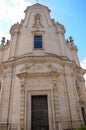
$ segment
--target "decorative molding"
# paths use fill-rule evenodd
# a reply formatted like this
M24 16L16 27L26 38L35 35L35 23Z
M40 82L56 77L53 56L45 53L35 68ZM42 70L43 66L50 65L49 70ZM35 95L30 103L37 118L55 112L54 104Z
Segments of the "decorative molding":
M53 93L54 98L53 96L54 100L54 108L55 122L55 126L57 130L58 128L58 123L60 120L60 114L59 109L60 111L59 105L59 101L58 92L58 88L55 86L57 85L55 80L54 84Z
M76 87L79 98L79 102L81 106L84 106L85 104L84 98L80 85L81 87L80 80L81 79L83 78L79 77L78 81L76 81Z
M37 15L36 13L34 20L35 18L33 28L40 29L38 28L43 28L43 26L41 22L41 15L37 13Z
M47 73L37 73L39 74L35 73L30 73L24 72L26 73L21 73L16 75L21 79L24 78L30 78L34 77L32 78L43 77L57 77L61 74L53 72Z
M40 62L38 61L45 63L46 61L46 63L50 62L53 63L51 62L58 64L56 65L61 65L63 71L63 68L64 70L63 65L65 67L66 66L67 67L68 66L73 69L73 71L77 73L77 75L84 75L86 72L86 70L82 69L81 67L77 66L75 62L71 60L66 59L66 60L59 56L55 55L49 55L45 53L45 54L41 56L36 56L31 54L33 53L28 53L28 54L17 57L14 58L16 59L8 59L8 61L7 62L3 62L3 67L6 68L10 66L14 66L24 63L28 63L32 62L30 63L34 62L32 63L36 62Z
M14 35L15 33L19 33L23 23L23 19L20 24L18 23L17 23L12 26L11 25L10 34Z
M21 130L24 130L24 125L25 111L25 79L21 79L21 98L20 111L20 124Z
M20 73L25 73L23 75L28 73L29 74L48 74L53 73L51 74L55 73L58 73L59 74L56 67L55 68L52 64L48 63L34 63L36 64L33 63L31 64L25 64L24 67L20 69Z
M31 113L31 96L34 95L47 95L48 99L47 97L48 101L48 107L49 121L49 126L50 130L54 130L54 123L51 122L54 122L54 116L52 112L53 108L53 105L51 92L49 89L48 91L44 90L40 91L41 90L35 91L32 90L32 91L29 92L28 90L27 92L28 104L27 102L28 106L27 107L28 111L26 111L26 113ZM28 115L30 116L27 117L29 121L27 124L27 129L30 130L31 128L31 114Z
M45 34L45 31L41 30L36 29L38 30L34 30L33 29L32 34L37 35L43 35L44 32Z

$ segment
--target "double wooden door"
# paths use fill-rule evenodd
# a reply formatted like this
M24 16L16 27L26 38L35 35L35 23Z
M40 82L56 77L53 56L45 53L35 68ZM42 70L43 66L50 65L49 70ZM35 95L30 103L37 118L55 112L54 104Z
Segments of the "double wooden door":
M31 99L31 130L49 130L48 114L48 106L47 95L42 95L44 96L32 96Z

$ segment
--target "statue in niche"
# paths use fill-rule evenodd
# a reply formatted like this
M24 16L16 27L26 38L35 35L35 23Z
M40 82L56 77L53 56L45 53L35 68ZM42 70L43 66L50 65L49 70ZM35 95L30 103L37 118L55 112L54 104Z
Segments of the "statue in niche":
M38 28L43 27L41 23L41 15L40 14L36 14L35 17L35 22L33 27Z
M40 15L38 13L35 17L35 21L37 25L40 24Z

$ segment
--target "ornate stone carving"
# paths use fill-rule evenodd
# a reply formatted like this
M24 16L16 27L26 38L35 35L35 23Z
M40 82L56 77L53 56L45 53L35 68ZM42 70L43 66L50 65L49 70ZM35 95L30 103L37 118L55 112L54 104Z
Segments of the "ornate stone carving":
M22 73L26 73L24 72L31 73L42 73L53 72L57 72L57 69L51 64L35 63L35 65L33 62L32 64L28 64L24 65L24 67L19 71Z
M59 101L58 92L58 88L56 86L56 81L54 81L55 85L54 83L53 94L54 105L55 111L54 110L55 114L55 125L57 130L58 128L58 123L60 119L60 113L59 109L60 111L59 105Z
M24 127L25 123L24 125L25 115L25 76L22 77L23 74L19 75L18 76L17 74L18 78L20 78L21 91L20 89L21 96L20 99L21 97L20 104L20 124L21 130L24 130Z
M10 30L10 32L13 36L15 33L19 33L19 32L22 26L22 22L21 24L17 23L13 25Z
M25 79L23 79L25 78L21 79L21 98L20 111L20 121L21 129L24 130L24 124L25 110Z
M40 14L36 14L35 17L35 21L33 27L34 28L40 29L38 28L42 27L43 29L43 26L41 22L41 15Z
M25 64L20 70L20 72L25 72L29 69L31 68L32 64Z
M75 50L78 51L77 47L74 43L74 41L71 35L68 40L67 38L66 41L67 44L66 44L71 50Z
M4 50L8 48L10 45L10 41L7 39L6 41L4 36L3 38L2 36L2 40L0 45L0 49Z
M78 77L78 81L76 81L76 85L77 91L79 98L79 103L83 106L85 104L83 95L80 87L80 83L79 83L82 78Z

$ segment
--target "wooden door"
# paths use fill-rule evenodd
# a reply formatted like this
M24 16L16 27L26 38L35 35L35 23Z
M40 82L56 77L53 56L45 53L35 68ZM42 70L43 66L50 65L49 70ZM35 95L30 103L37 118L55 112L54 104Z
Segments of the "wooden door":
M31 130L49 130L48 114L48 107L47 96L45 95L41 96L32 96L31 99Z

